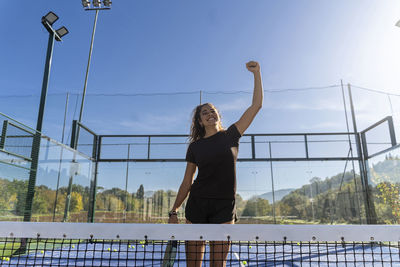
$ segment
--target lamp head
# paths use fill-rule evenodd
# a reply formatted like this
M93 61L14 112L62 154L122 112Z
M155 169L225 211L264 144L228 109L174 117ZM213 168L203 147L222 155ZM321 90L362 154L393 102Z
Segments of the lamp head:
M66 27L63 26L57 30L56 31L56 39L57 41L61 41L61 38L67 34L69 33L69 32Z
M93 6L98 8L101 7L101 0L93 0Z
M82 0L82 6L85 8L90 8L90 1L88 0Z
M51 25L56 21L57 21L59 17L53 12L51 11L49 12L43 17L42 18L42 22L46 22L50 25Z
M103 0L103 2L104 6L109 7L111 7L112 1L110 0Z

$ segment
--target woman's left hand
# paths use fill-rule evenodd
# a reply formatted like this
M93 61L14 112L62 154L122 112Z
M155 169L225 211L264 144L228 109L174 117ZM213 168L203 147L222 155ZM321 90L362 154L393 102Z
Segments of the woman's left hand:
M176 214L171 216L170 215L168 222L168 224L177 224L179 223L177 215Z
M258 62L254 61L248 61L250 62L246 63L246 67L250 72L255 73L260 71L260 66Z

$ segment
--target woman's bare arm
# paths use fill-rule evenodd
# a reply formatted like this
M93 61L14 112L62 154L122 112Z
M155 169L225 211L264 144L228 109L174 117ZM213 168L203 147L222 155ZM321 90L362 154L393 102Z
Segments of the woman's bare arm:
M237 128L241 135L243 134L250 125L258 112L262 108L263 98L263 91L260 66L256 61L251 61L246 64L248 70L253 73L254 77L254 87L252 103L250 107L246 110L239 120L235 124Z
M197 167L194 163L188 162L186 168L183 181L182 182L178 191L177 198L176 196L175 202L171 210L172 211L177 211L184 201L188 195L192 184L193 183L194 175L196 171ZM178 221L177 216L171 216L169 219L168 223L178 223Z

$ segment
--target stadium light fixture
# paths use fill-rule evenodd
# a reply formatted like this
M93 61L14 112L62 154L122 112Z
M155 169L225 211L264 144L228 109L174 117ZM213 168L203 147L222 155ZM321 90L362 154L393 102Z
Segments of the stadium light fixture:
M45 21L50 25L51 25L60 18L53 12L51 11L47 13L42 19L43 22L43 20Z
M50 11L49 13L44 16L43 16L41 21L42 21L43 26L47 29L50 35L50 36L54 36L51 38L55 38L58 41L62 41L61 37L65 36L68 32L67 28L63 26L57 30L57 31L53 29L52 24L53 26L54 22L58 20L59 18L54 12Z
M66 27L63 26L57 30L56 31L57 35L61 38L67 34L69 33L69 32Z
M85 11L86 10L107 10L111 9L112 1L110 0L91 0L93 1L87 0L82 0L82 5Z
M101 7L101 0L93 0L93 6L96 7Z
M111 7L112 1L108 0L104 0L103 2L104 6L109 7Z
M82 4L84 8L90 8L90 1L88 0L82 0Z

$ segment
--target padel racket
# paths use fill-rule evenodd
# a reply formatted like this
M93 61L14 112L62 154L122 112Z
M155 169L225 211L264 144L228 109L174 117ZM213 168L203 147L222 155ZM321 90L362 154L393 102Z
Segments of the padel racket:
M174 264L175 258L176 258L178 242L175 240L171 241L168 241L168 243L165 252L163 262L163 267L172 267Z

